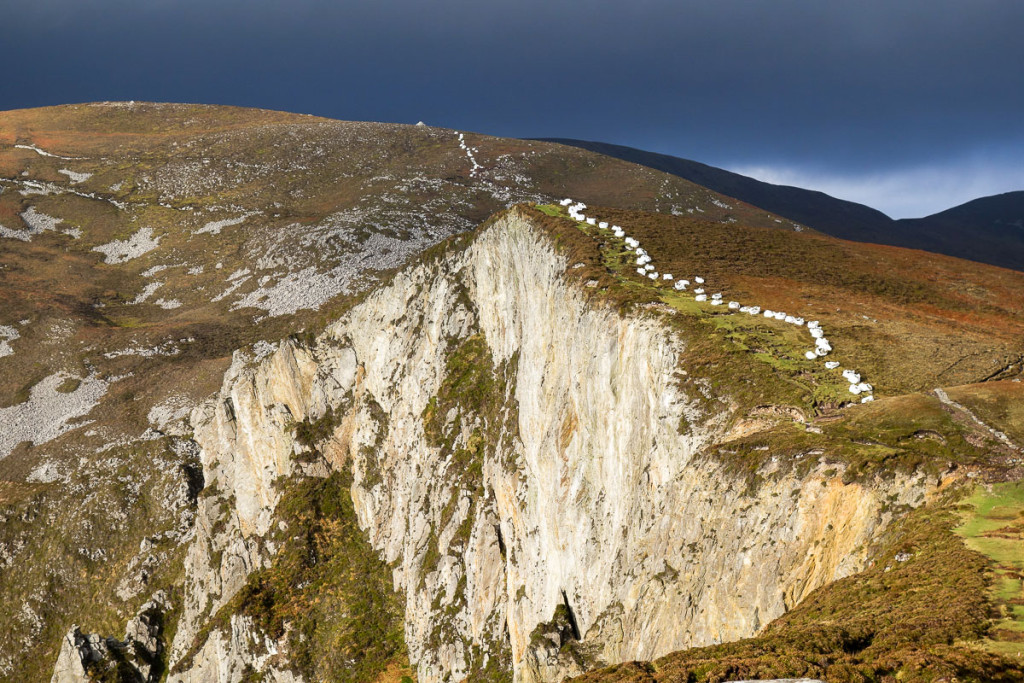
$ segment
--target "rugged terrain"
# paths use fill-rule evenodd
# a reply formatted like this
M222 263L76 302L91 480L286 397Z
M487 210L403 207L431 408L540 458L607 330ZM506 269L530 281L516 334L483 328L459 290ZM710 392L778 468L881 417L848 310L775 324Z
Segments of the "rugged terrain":
M192 533L196 494L205 483L187 421L190 411L219 387L234 349L292 334L332 318L397 267L440 240L470 229L495 211L516 202L567 194L622 207L701 210L716 220L774 224L775 217L675 178L589 153L567 153L559 146L466 135L477 169L454 131L423 127L333 121L306 116L235 108L139 103L98 103L0 113L0 462L0 497L5 504L0 542L0 621L11 626L0 637L0 676L32 681L50 667L70 622L112 634L160 588L170 588L181 574L184 539Z
M172 105L100 104L3 114L0 130L1 311L9 352L3 359L0 562L0 675L7 680L135 680L552 681L589 672L599 680L718 680L767 674L851 680L1013 677L1021 674L1020 500L1024 275L940 256L836 240L676 178L563 146L465 135L471 158L451 130L330 121L270 112ZM546 202L565 195L581 198L646 245L664 272L704 276L715 291L821 320L844 367L856 367L874 384L876 402L856 405L839 375L803 357L807 334L786 323L734 314L637 274L623 242ZM889 605L917 618L888 619Z

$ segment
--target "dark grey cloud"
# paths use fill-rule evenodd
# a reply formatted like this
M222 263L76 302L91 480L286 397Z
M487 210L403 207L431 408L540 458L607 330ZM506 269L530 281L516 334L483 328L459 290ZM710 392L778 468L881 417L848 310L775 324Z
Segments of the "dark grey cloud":
M0 109L105 99L124 99L226 103L320 114L339 118L429 123L510 136L563 136L618 142L726 166L771 168L778 172L856 177L912 169L950 169L991 153L993 169L1021 158L1024 151L1024 4L1015 0L962 0L829 2L801 0L680 0L472 2L468 0L349 2L318 0L147 0L25 0L0 4L4 25L0 56L7 68L0 80Z

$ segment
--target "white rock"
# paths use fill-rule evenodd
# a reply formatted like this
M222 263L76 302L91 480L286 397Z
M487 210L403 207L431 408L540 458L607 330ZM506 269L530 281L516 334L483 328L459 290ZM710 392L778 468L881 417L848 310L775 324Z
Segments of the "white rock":
M66 175L70 179L73 184L78 184L87 180L93 176L93 173L81 172L77 172L67 169L59 169L59 173Z
M17 329L11 326L0 325L0 358L12 355L14 351L10 343L20 338L20 334Z
M192 234L211 234L218 235L224 227L229 227L243 223L251 214L248 213L243 216L215 221L208 222L201 228Z
M109 382L94 376L79 378L60 371L47 377L30 388L28 400L0 409L0 456L0 460L8 456L13 449L23 441L38 445L50 441L81 424L79 419L89 414L106 392ZM65 382L78 380L77 388L69 392L60 390Z
M93 248L93 251L100 252L105 255L105 264L120 264L138 257L158 247L161 237L154 237L153 228L145 227L134 233L126 240L116 240Z

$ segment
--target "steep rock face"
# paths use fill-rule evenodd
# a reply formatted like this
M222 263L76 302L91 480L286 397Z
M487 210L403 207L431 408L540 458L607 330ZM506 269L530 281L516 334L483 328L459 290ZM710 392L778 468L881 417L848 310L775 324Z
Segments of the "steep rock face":
M329 403L338 404L355 377L354 354L343 351L320 358L286 340L267 358L254 361L244 353L236 353L219 396L194 410L192 417L207 485L198 502L195 536L185 560L187 587L183 612L172 648L171 661L176 661L193 646L205 619L213 615L235 595L253 570L265 565L275 550L262 541L270 527L279 494L274 482L304 468L292 458L303 449L295 441L292 427L309 416L311 410L324 411ZM323 474L327 469L312 467L309 474ZM237 680L231 676L207 680Z
M511 210L483 229L469 245L408 269L333 325L307 349L288 341L255 366L238 357L218 397L193 415L206 477L216 493L201 500L196 540L187 559L186 605L171 659L180 659L190 645L203 645L181 681L237 681L241 674L217 661L259 658L270 646L252 649L259 636L236 637L236 620L200 644L202 624L239 590L249 572L271 560L274 550L262 540L273 521L274 481L298 470L295 422L318 419L330 411L343 417L321 448L330 467L353 469L352 495L362 528L394 572L395 585L406 595L406 645L422 682L479 678L512 670L516 681L555 681L599 663L654 658L675 650L750 636L816 587L862 568L870 541L889 520L880 501L917 502L923 491L919 481L845 485L822 465L804 475L767 476L755 492L702 451L723 435L733 415L727 406L708 413L693 391L709 396L710 387L681 384L677 367L688 346L653 316L626 316L589 304L581 288L565 279L566 261L522 211Z

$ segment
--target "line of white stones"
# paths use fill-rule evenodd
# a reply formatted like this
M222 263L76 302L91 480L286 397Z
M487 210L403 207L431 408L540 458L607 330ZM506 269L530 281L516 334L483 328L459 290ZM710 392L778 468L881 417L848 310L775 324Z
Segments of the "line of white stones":
M571 219L604 230L610 230L615 237L623 240L628 249L636 254L636 273L654 282L672 283L676 291L687 291L691 284L689 279L677 279L668 273L659 274L652 262L652 258L636 239L627 235L623 228L584 214L585 204L568 198L561 200L560 205L566 208ZM805 352L805 356L809 361L827 356L833 349L818 321L805 321L804 318L754 305L742 305L737 301L724 301L722 293L712 293L709 304L713 306L726 305L729 310L754 316L758 315L802 327L806 326L816 348ZM841 376L849 382L850 394L861 396L861 403L866 403L874 400L872 385L863 381L860 373L851 369L844 369ZM696 286L692 291L697 302L709 301L705 289L705 278L694 275L693 282ZM840 362L826 360L823 365L829 370L840 369Z
M462 150L465 151L471 163L470 177L474 177L478 170L483 167L479 164L478 164L474 156L474 152L477 150L468 146L465 141L464 135L462 132L458 132L459 145Z

